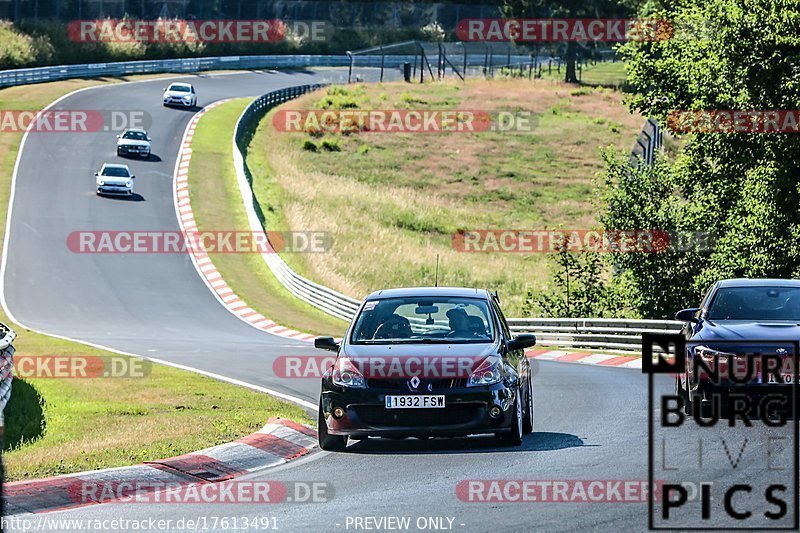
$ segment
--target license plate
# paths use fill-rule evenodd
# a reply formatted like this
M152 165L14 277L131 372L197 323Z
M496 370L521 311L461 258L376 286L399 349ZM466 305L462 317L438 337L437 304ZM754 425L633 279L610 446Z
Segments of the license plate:
M441 395L386 395L386 409L417 408L445 408L445 396Z

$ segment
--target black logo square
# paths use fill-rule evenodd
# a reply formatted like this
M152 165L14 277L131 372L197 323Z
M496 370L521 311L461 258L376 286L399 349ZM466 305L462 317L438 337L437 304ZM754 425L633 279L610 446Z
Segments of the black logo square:
M642 369L643 373L648 374L683 373L686 369L686 340L682 334L658 333L642 333ZM654 347L657 346L662 350L656 355L656 359L654 362ZM673 358L670 360L665 356L673 353Z

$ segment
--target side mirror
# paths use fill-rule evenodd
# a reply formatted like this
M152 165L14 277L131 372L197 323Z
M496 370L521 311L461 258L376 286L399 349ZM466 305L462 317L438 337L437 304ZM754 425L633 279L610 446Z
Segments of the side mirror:
M334 341L333 337L317 337L314 341L315 348L319 349L332 351L337 352L339 348L339 344Z
M151 139L148 135L146 138L147 141L151 141Z
M121 136L119 133L117 136L116 134L116 138L119 138L117 139L121 138Z
M137 176L133 175L129 178L133 179Z
M99 176L99 172L94 172L94 176Z
M535 346L536 342L536 336L533 334L520 334L513 339L507 342L507 346L508 350L512 351L529 348Z
M700 310L700 308L687 308L680 311L676 313L675 318L676 320L685 322L698 323L699 321L696 315Z

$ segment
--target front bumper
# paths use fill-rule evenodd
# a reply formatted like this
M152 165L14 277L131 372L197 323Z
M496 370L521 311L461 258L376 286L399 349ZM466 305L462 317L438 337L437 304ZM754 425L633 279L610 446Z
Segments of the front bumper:
M97 189L97 194L120 195L129 196L133 194L132 188L122 187L107 185L99 186L98 184Z
M118 145L117 150L119 154L129 155L134 156L142 156L149 157L150 153L150 148L137 146L122 145Z
M360 437L372 436L383 437L410 437L463 436L477 434L502 433L510 431L516 389L502 383L488 386L425 391L425 395L445 395L445 408L409 409L385 409L386 394L406 395L410 392L387 389L343 389L329 383L328 388L323 384L322 397L322 409L330 434ZM345 410L345 415L337 419L331 414L336 406ZM496 418L490 416L489 411L493 406L501 407L501 415Z
M192 107L193 104L191 100L187 102L180 98L174 98L168 97L163 99L163 105L168 106L173 105L185 107Z

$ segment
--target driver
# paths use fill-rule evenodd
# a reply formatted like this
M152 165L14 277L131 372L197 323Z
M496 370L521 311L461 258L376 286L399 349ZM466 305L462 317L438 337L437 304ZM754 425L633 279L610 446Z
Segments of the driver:
M469 322L469 316L463 308L456 307L446 312L446 315L449 320L449 326L451 330L447 336L456 336L467 337L472 336L473 331Z

